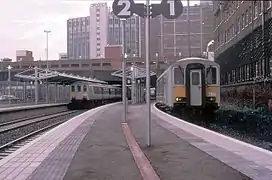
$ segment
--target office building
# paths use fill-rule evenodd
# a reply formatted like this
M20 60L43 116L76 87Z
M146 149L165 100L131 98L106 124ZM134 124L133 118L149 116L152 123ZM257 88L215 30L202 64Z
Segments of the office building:
M190 30L189 28L191 47L190 45L191 52L191 56L201 56L205 50L207 43L213 39L213 7L211 2L208 1L199 5L190 6L189 11L189 17L187 14L188 7L184 6L183 12L181 16L174 20L170 20L165 18L161 15L155 18L151 19L150 25L151 29L150 38L150 54L152 58L155 58L157 52L158 58L163 59L175 60L178 58L187 57L189 56L188 21L189 18ZM140 29L141 33L140 38L140 55L145 58L145 22L142 18L140 25Z
M89 16L90 26L89 38L90 44L90 58L103 58L105 55L105 48L107 45L108 25L108 20L109 8L107 7L107 3L99 3L95 4L91 4L90 9L90 18Z
M90 57L90 50L89 31L90 20L89 16L87 17L81 17L69 19L67 21L67 51L68 59L89 59Z
M19 61L34 61L33 55L32 51L24 50L17 50L16 53L16 59L17 63Z
M126 25L126 36L125 41L126 39L125 45L126 43L125 52L126 52L128 56L139 56L139 46L140 48L139 41L139 35L140 31L139 29L140 17L135 15L125 21ZM108 38L108 44L111 45L123 45L123 22L111 12L109 13Z

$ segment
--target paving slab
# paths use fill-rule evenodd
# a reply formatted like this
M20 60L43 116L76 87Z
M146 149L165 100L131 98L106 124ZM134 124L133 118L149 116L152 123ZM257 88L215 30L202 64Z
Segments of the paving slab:
M141 180L142 178L128 146L122 129L122 111L123 113L122 105L115 105L110 108L102 113L99 117L96 117L96 120L80 145L68 170L63 180L133 180Z
M162 126L164 125L159 123L159 118L152 114L152 144L151 148L146 148L147 120L147 116L146 107L143 105L134 105L128 107L128 123L136 139L151 163L153 167L158 174L161 180L178 180L182 179L189 180L246 180L251 179L243 174L227 165L192 145L187 141L190 140L200 144L202 141L188 134L184 134L185 139L180 138L172 132Z

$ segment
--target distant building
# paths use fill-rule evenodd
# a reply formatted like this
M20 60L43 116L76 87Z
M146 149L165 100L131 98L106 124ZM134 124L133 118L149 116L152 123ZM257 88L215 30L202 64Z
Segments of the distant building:
M116 69L121 68L122 68L123 52L123 46L121 45L109 45L105 47L105 59L109 59L113 62L111 62L112 67Z
M135 54L138 58L139 54L139 49L140 45L139 36L140 31L139 29L140 17L135 15L130 18L126 20L126 44L125 51L128 55L132 55ZM123 45L123 24L120 19L115 16L111 11L109 14L108 37L108 44L111 45L115 45L120 44L118 45Z
M4 57L6 58L2 58L1 61L4 62L11 62L13 60L10 58Z
M59 60L68 60L68 58L67 53L59 53Z
M16 53L16 59L17 63L19 61L34 61L33 55L32 51L24 50L17 50Z
M184 6L183 12L181 16L174 20L170 20L165 18L161 15L155 18L151 19L150 24L150 55L152 58L156 58L156 54L157 52L160 60L166 58L173 60L177 58L188 57L189 53L188 38L188 18L190 21L190 30L191 52L191 56L198 56L202 55L206 48L208 42L213 39L213 5L209 2L204 2L199 5L190 6L189 13L189 18L187 15L188 7ZM141 18L140 29L140 56L145 58L145 20ZM178 57L180 53L181 57Z
M83 17L68 19L67 22L67 53L68 59L89 59L90 57L90 43L89 38L90 20L89 16L87 17Z
M90 47L90 58L102 58L105 56L105 52L104 48L105 48L107 44L108 24L108 16L109 8L107 7L107 3L99 3L95 4L91 4L90 9L90 31L89 35Z

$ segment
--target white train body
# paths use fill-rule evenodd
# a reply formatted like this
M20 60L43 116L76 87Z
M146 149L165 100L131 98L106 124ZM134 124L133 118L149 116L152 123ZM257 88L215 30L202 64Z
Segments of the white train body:
M122 98L122 92L120 87L112 85L93 83L79 81L81 82L76 82L71 85L71 91L70 96L71 104L77 106L81 105L82 103L84 107L90 107L95 106L99 104L102 104L110 102L120 101Z

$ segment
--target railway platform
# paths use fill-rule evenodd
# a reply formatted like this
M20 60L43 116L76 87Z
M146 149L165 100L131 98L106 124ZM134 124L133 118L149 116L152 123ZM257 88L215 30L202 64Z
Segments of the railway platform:
M58 179L70 180L74 179L115 180L127 179L131 180L148 179L157 180L161 179L174 180L178 180L182 179L191 180L199 179L204 180L222 180L261 179L265 180L272 179L272 153L256 147L210 131L191 124L170 116L158 110L152 105L152 146L147 148L145 144L146 136L146 110L145 105L128 105L128 120L125 124L122 120L123 105L120 102L99 107L86 112L75 117L55 128L47 132L0 161L0 179L12 179L16 180L23 179L53 180Z

